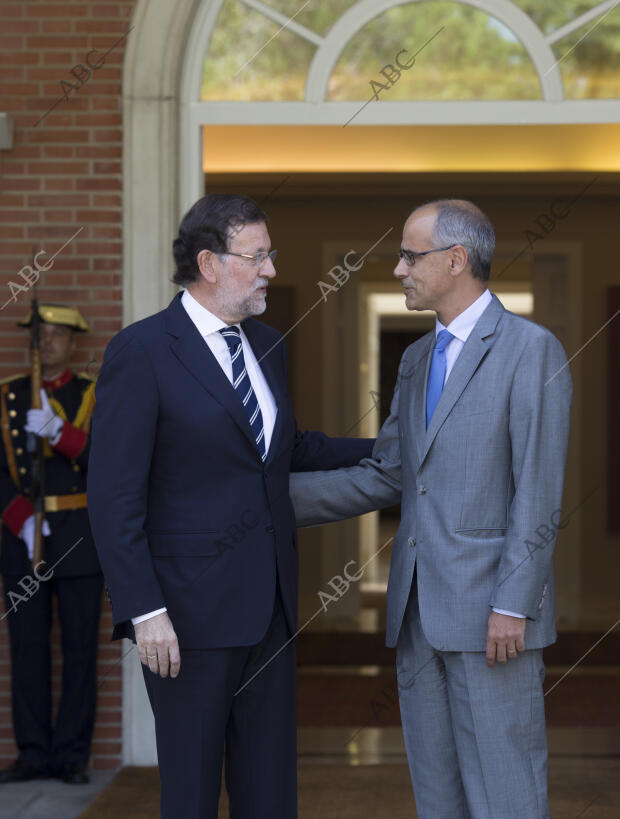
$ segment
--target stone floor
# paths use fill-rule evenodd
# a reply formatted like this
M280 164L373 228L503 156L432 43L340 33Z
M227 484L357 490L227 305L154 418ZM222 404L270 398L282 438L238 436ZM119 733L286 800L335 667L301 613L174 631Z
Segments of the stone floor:
M74 819L79 816L98 794L114 777L114 772L94 772L88 785L67 785L55 779L36 780L28 782L0 786L0 819Z
M343 726L338 728L318 727L301 728L299 734L300 769L299 794L299 819L382 819L412 819L416 816L400 728L396 727L378 728L370 726L363 729ZM618 819L620 815L620 734L617 729L599 728L551 728L549 732L550 761L549 776L551 819ZM68 786L54 780L38 780L34 782L5 786L0 789L0 819L78 819L88 807L87 819L112 816L118 819L154 819L158 816L156 771L149 769L125 769L120 796L104 789L114 776L108 773L94 773L88 786ZM223 796L220 817L227 817L226 800Z

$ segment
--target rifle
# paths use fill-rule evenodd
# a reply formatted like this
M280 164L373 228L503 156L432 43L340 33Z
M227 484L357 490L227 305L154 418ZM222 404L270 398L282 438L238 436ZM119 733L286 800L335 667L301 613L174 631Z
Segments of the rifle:
M35 522L34 536L33 567L43 560L43 539L42 528L45 512L44 506L45 490L45 473L44 438L37 434L28 432L27 437L27 449L31 458L31 501L33 505ZM41 370L40 343L40 319L35 287L33 288L30 350L31 354L31 408L41 409L42 405L40 393L42 379Z

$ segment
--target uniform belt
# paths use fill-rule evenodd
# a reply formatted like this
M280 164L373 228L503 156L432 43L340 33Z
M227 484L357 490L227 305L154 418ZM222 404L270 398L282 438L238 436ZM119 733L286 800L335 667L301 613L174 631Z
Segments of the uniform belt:
M87 497L86 493L81 493L77 494L52 496L45 496L44 502L45 512L52 512L77 509L87 507Z

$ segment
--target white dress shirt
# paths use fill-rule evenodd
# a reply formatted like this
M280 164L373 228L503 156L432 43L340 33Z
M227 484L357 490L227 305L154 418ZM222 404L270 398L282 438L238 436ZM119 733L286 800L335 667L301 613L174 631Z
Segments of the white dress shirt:
M487 288L468 308L461 313L446 327L436 318L436 337L442 330L447 329L454 337L447 345L445 349L446 357L446 371L445 384L464 345L478 320L493 298L490 292ZM500 609L492 608L497 613L525 619L524 615Z
M181 298L181 303L213 354L229 381L233 382L232 362L229 347L225 339L218 330L230 326L201 305L186 289ZM244 331L239 324L234 324L240 331L244 358L247 372L261 410L264 430L265 452L268 452L276 421L277 407L275 400ZM131 619L134 625L166 611L165 607Z

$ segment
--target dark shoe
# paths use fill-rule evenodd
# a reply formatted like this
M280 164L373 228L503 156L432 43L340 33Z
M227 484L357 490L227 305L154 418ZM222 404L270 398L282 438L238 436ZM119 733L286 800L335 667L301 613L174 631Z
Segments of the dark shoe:
M77 763L69 763L63 767L59 778L65 783L70 784L86 784L90 781L84 765Z
M46 774L32 767L18 758L6 769L0 771L0 784L12 783L17 782L22 782L37 778L44 778Z

